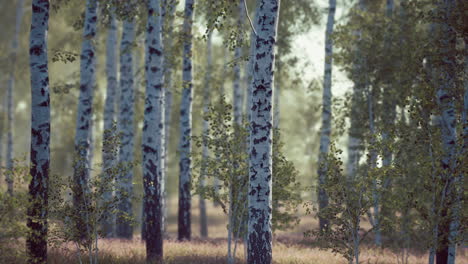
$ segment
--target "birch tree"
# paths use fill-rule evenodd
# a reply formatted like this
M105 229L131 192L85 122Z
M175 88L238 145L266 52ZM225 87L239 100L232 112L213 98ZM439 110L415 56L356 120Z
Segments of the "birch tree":
M106 52L106 71L107 83L106 96L104 108L104 124L102 157L103 161L103 175L104 179L111 179L111 168L116 165L117 153L112 152L112 147L104 144L110 144L112 139L116 133L114 125L116 114L116 97L118 85L117 78L117 35L118 31L116 18L114 13L111 13L109 26L107 29ZM102 224L103 237L110 237L114 235L114 219L107 211ZM103 202L109 202L112 198L112 192L107 192L103 194Z
M29 187L30 202L27 212L27 225L30 230L27 237L26 242L28 254L28 263L33 264L43 264L47 263L47 233L48 197L50 158L50 108L49 85L47 46L47 38L49 15L49 1L39 0L32 0L32 14L29 49L30 59L31 85L31 127L30 170L31 180Z
M76 230L83 231L88 227L86 217L88 212L86 196L89 192L89 166L90 150L91 148L89 140L92 127L92 117L93 91L95 87L96 62L95 45L94 40L96 35L97 19L97 7L98 5L96 0L87 0L85 13L83 37L80 65L80 90L76 121L75 148L73 196L73 201L76 212ZM81 234L76 234L83 239L90 232L82 232Z
M256 13L255 30L256 28L254 53L252 54L253 64L252 97L250 126L251 138L249 152L250 158L249 173L248 210L249 214L248 223L248 263L268 264L272 262L272 233L271 229L272 191L272 106L273 81L275 57L275 48L280 4L280 0L260 0Z
M133 235L133 228L129 219L132 215L133 173L131 169L133 160L134 134L134 86L133 63L132 47L134 43L135 39L134 19L131 11L133 0L124 4L125 11L127 12L125 20L123 22L123 29L120 48L120 97L118 130L121 135L121 144L119 152L119 162L124 165L131 168L130 169L122 171L119 175L117 180L119 181L117 194L120 201L118 208L120 212L117 219L116 230L117 237L131 239Z
M442 170L441 177L446 186L442 191L441 195L446 199L442 198L443 206L441 214L442 222L439 226L439 245L436 254L436 263L448 263L450 259L454 264L455 256L455 249L450 249L451 242L449 240L450 226L449 215L455 192L457 175L454 175L457 156L457 130L456 132L457 121L454 98L451 94L455 87L456 81L456 59L454 54L456 39L456 33L450 21L455 10L455 0L445 0L439 3L437 10L442 17L442 21L439 22L440 37L438 41L437 53L440 57L440 61L438 65L438 70L436 94L437 103L439 108L441 120L440 124L441 128L443 156L441 160Z
M396 102L394 88L388 80L384 85L382 103L383 112L382 113L383 124L382 135L382 141L387 145L391 143L391 130L394 125L396 114ZM373 196L374 202L373 213L374 235L375 233L374 241L376 246L381 246L382 244L381 226L380 222L381 218L380 212L381 200L381 192L384 191L378 189L376 178L372 184L374 185ZM387 168L391 165L392 159L392 151L386 146L383 151L383 155L382 166ZM391 21L394 9L394 0L387 0L386 5L386 16ZM390 48L392 40L390 30L387 30L387 34L385 38L384 51L390 53ZM372 150L371 156L372 164L376 163L377 157L377 153ZM390 178L386 177L384 180L383 189L387 188L390 183ZM375 128L371 129L371 134L375 139ZM370 119L376 113L373 113L369 115ZM392 75L388 73L388 75Z
M175 65L173 55L174 29L175 10L179 0L163 0L162 11L163 15L162 26L164 32L163 37L165 58L164 59L164 65L165 109L165 152L164 156L165 170L165 182L167 182L168 172L168 153L170 138L170 134L173 101L172 97L173 81L172 75ZM165 216L163 220L166 218L168 209L166 205L167 195L167 191L165 188L163 208Z
M182 81L183 85L181 106L180 111L180 141L179 146L180 156L179 167L180 171L179 178L179 192L178 215L178 240L191 240L191 196L190 192L191 188L191 159L190 155L191 149L192 125L192 102L193 96L192 85L192 33L193 17L195 0L185 0L185 4L183 29L183 66Z
M164 97L165 93L164 88L163 54L162 31L162 21L161 4L159 0L148 0L148 16L146 28L146 60L145 64L146 80L146 95L144 116L143 137L143 143L142 147L143 155L143 169L144 197L145 223L146 231L145 235L147 259L148 263L156 260L161 261L163 256L163 213L164 179L164 149L165 145L164 138L165 127L164 116Z
M17 4L16 14L15 29L12 44L10 58L11 59L10 64L11 69L8 83L7 94L7 130L8 128L7 137L7 145L6 166L8 170L6 174L7 188L8 193L11 195L13 194L13 176L11 171L13 168L13 133L14 113L14 109L13 105L14 98L13 94L15 83L15 79L17 56L19 37L21 26L22 19L23 15L23 10L24 0L19 0Z
M330 0L329 3L328 17L325 36L325 60L322 103L322 124L320 140L319 157L318 180L318 192L319 210L320 210L328 205L328 196L325 190L321 186L326 182L326 174L328 169L327 160L330 142L332 111L331 107L332 103L332 68L333 42L332 38L335 20L336 4L336 0ZM327 219L319 218L319 225L321 230L327 228L328 224Z
M241 66L242 46L241 45L243 41L242 37L242 33L245 16L244 0L239 0L238 7L239 14L238 19L237 25L238 29L238 34L236 42L236 46L235 50L234 59L236 62L234 66L233 93L234 122L237 126L242 124L242 116L243 110L242 112L244 97L241 84L241 73L240 66Z
M361 126L362 114L359 108L361 106L363 98L363 91L365 85L362 80L359 80L354 83L351 101L350 120L350 124L348 142L348 159L347 163L346 170L348 177L353 178L356 176L357 170L361 156L362 146L362 135ZM360 57L359 53L359 42L356 45L356 56L354 68L354 74L357 76L363 69L364 65L363 58ZM364 12L366 8L365 0L359 0L358 7L360 12ZM359 40L361 36L361 30L356 30L355 35ZM357 77L358 79L361 77Z
M203 115L205 116L208 114L210 102L210 98L212 66L212 31L209 31L207 39L207 47L206 51L207 53L206 68L204 84L203 99ZM199 199L200 219L200 233L201 237L208 237L208 228L206 208L206 202L203 196L200 195ZM204 188L206 184L206 165L202 164L200 174L200 187ZM203 140L202 161L204 164L209 155L209 150L205 139ZM207 119L203 119L202 129L202 133L203 137L207 137L209 130L209 123Z

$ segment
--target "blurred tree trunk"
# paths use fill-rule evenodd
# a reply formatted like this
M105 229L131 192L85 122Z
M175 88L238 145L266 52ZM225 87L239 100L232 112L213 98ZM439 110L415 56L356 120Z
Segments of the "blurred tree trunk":
M207 60L204 85L203 100L203 113L204 115L208 114L210 102L211 85L212 63L212 31L208 32L207 45ZM204 198L201 195L199 198L200 220L200 235L204 238L208 237L208 228L206 207L206 203ZM200 175L200 183L199 183L202 188L206 185L205 179L206 175L206 165L204 164L209 155L209 151L206 143L206 139L204 137L203 141L202 160L202 165ZM203 128L202 136L205 137L208 135L209 129L209 122L203 118Z
M439 244L436 254L436 264L447 263L449 259L455 260L455 248L450 250L451 243L450 238L451 229L450 224L451 212L454 208L454 200L459 176L454 174L456 165L457 141L457 134L456 130L457 122L454 97L450 95L456 84L456 62L455 53L456 34L452 25L450 25L452 17L455 11L455 0L445 0L438 4L438 11L441 15L443 20L439 22L440 35L438 38L438 43L437 52L439 56L438 69L440 73L437 78L439 77L436 97L441 115L441 122L440 122L442 138L443 157L441 159L441 163L443 170L441 173L442 180L445 184L446 188L442 191L442 201L443 207L441 210L441 224L439 225L438 240Z
M146 95L144 116L143 137L143 143L142 147L143 155L143 171L145 220L146 231L145 235L147 259L147 262L157 261L161 261L163 257L163 207L164 185L164 149L165 145L164 138L165 127L164 118L164 97L165 93L164 88L164 71L163 69L164 57L162 38L162 23L161 4L159 0L148 0L148 18L146 28L146 79Z
M77 221L76 226L77 236L81 239L89 238L91 230L89 230L89 222L85 220L88 211L87 202L89 190L89 184L90 132L92 128L92 117L93 91L95 87L96 62L95 45L95 41L97 22L97 0L87 0L84 22L84 26L82 47L80 65L80 91L78 104L76 124L75 145L74 175L73 192L73 202Z
M391 144L390 131L394 125L396 114L396 105L394 88L391 84L391 81L388 81L384 84L382 101L383 107L382 117L384 125L382 132L382 140L387 144ZM381 218L380 209L381 191L378 186L377 182L374 178L373 183L373 201L374 199L373 211L374 237L374 244L379 247L382 245L382 239L380 222ZM376 168L377 154L373 149L375 144L376 130L371 128L372 143L371 144L371 168ZM392 157L392 151L384 145L382 166L387 167L391 165ZM394 0L387 0L386 5L386 16L391 20L393 16L394 6ZM391 35L391 31L387 29L387 34L385 38L384 49L389 53L391 52L390 48L392 40ZM390 178L385 178L384 186L388 186L390 183ZM374 124L375 113L370 117ZM391 68L387 71L392 72ZM373 101L368 104L373 104ZM388 66L392 68L392 65Z
M359 41L356 45L356 59L353 71L356 79L353 88L351 103L350 124L348 142L348 158L346 172L349 178L355 178L358 169L362 148L363 121L364 117L360 108L364 102L363 94L365 87L365 81L361 80L362 76L359 76L365 66L365 61L360 55L360 44ZM359 0L358 7L360 12L366 12L366 5L364 0ZM355 33L360 39L362 31L358 30Z
M165 142L164 165L165 171L164 178L165 176L164 182L168 182L168 172L169 168L168 163L168 158L170 139L170 134L172 111L172 104L173 100L172 91L173 84L172 73L175 66L173 55L174 27L175 10L179 0L162 0L162 13L163 15L162 22L164 50L164 66L165 108ZM163 220L164 222L163 227L166 231L166 221L168 212L167 203L168 196L167 193L167 187L164 190L163 210L164 216Z
M233 100L234 120L234 124L238 125L242 125L243 106L244 98L244 94L242 90L241 81L241 71L240 69L242 57L242 46L243 40L241 32L243 31L243 26L245 18L245 10L243 2L245 0L238 0L239 4L238 3L238 8L239 14L237 24L239 34L236 40L236 47L234 53L234 60L235 62L234 67L233 90Z
M183 30L183 62L182 85L183 85L180 115L180 144L179 142L180 153L179 170L180 168L179 185L178 222L178 240L191 240L191 196L190 192L191 188L191 159L190 155L191 149L192 125L192 106L193 92L192 88L193 84L192 75L192 30L194 7L195 0L185 0L185 4Z
M22 21L24 0L19 0L17 4L16 15L15 28L11 51L10 58L10 74L8 83L7 94L7 127L8 131L7 136L7 146L6 165L8 172L6 173L6 177L8 193L11 195L13 194L13 186L14 182L12 170L13 170L13 134L14 112L14 98L13 93L15 82L17 55L19 43L19 37Z
M50 159L50 108L49 85L48 63L47 50L47 36L49 16L49 1L39 0L32 0L32 14L29 51L30 57L31 87L31 129L30 168L31 181L29 187L30 202L27 212L27 226L30 230L27 237L26 242L28 257L28 263L33 264L43 264L47 263L47 239L48 191Z
M280 4L280 0L260 0L256 13L256 22L255 46L254 53L250 55L253 60L252 101L250 126L251 136L249 153L250 157L248 204L249 217L248 222L248 264L272 264L272 232L271 228L272 196L272 126L273 119L272 106L273 79L275 60L275 48Z
M130 239L133 237L133 228L128 218L132 216L133 174L132 164L133 160L134 134L134 126L133 122L134 116L134 83L133 60L132 49L135 39L135 26L132 14L129 14L127 18L123 21L123 29L120 50L120 91L118 132L121 133L121 144L119 152L119 162L127 168L118 175L118 194L120 201L118 206L119 214L117 218L116 231L116 237ZM129 2L126 7L129 13L131 7Z
M331 130L332 108L332 85L333 45L333 41L332 37L334 29L336 6L336 0L329 0L329 9L325 37L325 59L324 76L322 102L322 124L320 140L318 168L318 193L319 211L328 206L328 196L325 190L322 186L325 184L327 176L328 167L327 158L329 150ZM326 218L320 217L319 220L319 226L322 231L328 227L329 222Z
M117 154L112 151L113 145L112 139L116 134L114 123L116 120L116 96L118 87L117 76L117 58L118 54L117 43L117 36L118 32L117 23L114 13L110 18L110 23L107 30L106 53L106 70L107 84L106 97L104 109L104 123L102 156L103 164L103 175L104 179L111 180L113 176L112 173L112 169L116 164ZM115 218L108 212L106 212L102 224L103 237L112 237L114 233ZM110 191L103 193L103 198L104 202L108 202L112 200L113 193Z

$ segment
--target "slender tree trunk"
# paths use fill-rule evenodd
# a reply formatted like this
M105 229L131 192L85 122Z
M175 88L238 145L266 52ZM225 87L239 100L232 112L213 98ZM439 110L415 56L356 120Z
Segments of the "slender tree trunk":
M393 127L396 114L396 102L394 98L394 88L388 83L384 86L383 105L383 114L384 126L382 134L382 140L387 144L391 143L389 130ZM379 247L382 246L382 239L380 223L380 206L381 194L376 180L373 180L373 197L374 203L373 207L374 241L375 245ZM373 138L371 142L371 168L376 168L377 154L373 148L375 144L375 138L376 134L375 128L371 128L371 135ZM390 166L392 158L392 152L388 147L384 147L382 165L386 167ZM394 0L387 0L386 11L386 16L391 19L393 14L394 4ZM385 48L387 51L390 47L392 39L391 38L390 33L388 33L385 39ZM370 122L374 127L374 112L369 116ZM390 178L386 178L384 182L384 186L390 185ZM370 106L374 102L369 102Z
M240 70L242 55L242 47L240 46L243 41L241 33L236 40L238 45L235 49L234 54L235 65L234 66L233 91L233 125L235 133L239 133L239 129L243 124L243 117L244 95L241 83L241 68ZM243 216L239 214L241 206L236 206L235 203L237 203L243 195L244 190L237 184L238 180L233 182L235 183L230 185L230 190L233 200L230 199L230 207L236 209L232 210L231 219L231 224L235 227L243 225ZM245 17L245 9L243 0L238 0L238 12L239 12L237 24L238 31L242 33ZM233 239L237 239L240 235L234 227L233 232ZM240 181L247 175L235 175ZM234 164L234 166L238 166L238 164Z
M112 139L116 133L114 125L116 114L116 95L118 87L117 76L117 35L118 31L117 26L117 22L113 13L110 18L110 24L107 30L108 33L106 45L106 70L107 84L106 97L104 109L104 121L103 144L102 152L103 166L103 174L104 180L113 180L112 169L116 164L117 156L114 150L115 146L112 146ZM115 218L110 213L105 212L104 218L102 224L103 237L112 237L114 234L114 224ZM103 194L103 200L106 204L111 201L113 195L111 191L108 191Z
M164 41L165 55L164 63L165 65L164 69L165 91L165 150L164 157L165 177L164 181L167 182L169 173L168 172L169 168L168 163L168 155L170 140L170 132L172 116L172 104L173 100L172 91L173 83L172 76L172 72L175 66L172 57L174 34L173 35L175 11L179 0L163 0L163 18L162 22L163 26L163 37L165 37ZM168 211L167 204L168 196L167 189L164 189L163 211L164 217L163 222L167 217ZM165 221L163 227L166 231Z
M355 178L361 157L362 145L362 129L363 125L361 121L363 118L360 108L363 103L363 92L365 87L365 83L361 81L356 81L353 88L353 92L351 102L350 124L348 142L348 158L346 171L349 178ZM354 67L355 74L359 74L365 66L365 61L360 55L360 43L356 43L356 48L357 58ZM360 11L362 12L366 10L366 5L364 0L359 0L358 6ZM359 37L361 37L361 31L358 30L354 33Z
M241 69L240 71L242 52L242 47L240 46L243 40L240 34L237 40L237 45L238 45L235 49L234 59L236 63L235 63L234 67L233 90L233 100L234 120L234 124L238 125L242 125L242 120L244 96L242 89L241 82ZM237 24L239 32L242 32L244 22L245 12L244 4L243 0L238 0L239 3L238 6L239 15Z
M127 168L133 161L134 131L134 126L133 122L134 116L134 86L133 63L132 46L135 40L135 28L133 18L127 18L123 23L123 29L120 50L120 86L121 92L120 97L118 130L121 135L121 147L119 153L119 162ZM132 202L133 188L132 184L133 176L133 172L131 166L118 176L119 196L120 202L118 206L120 216L117 218L116 233L117 237L131 239L133 236L133 228L130 221L126 218L132 216ZM123 216L120 214L127 214Z
M255 264L272 264L272 232L271 228L272 196L272 124L273 120L272 105L272 97L274 81L275 47L280 4L280 0L260 0L256 13L256 24L255 49L252 55L253 61L252 100L250 128L251 137L249 154L250 158L249 181L249 193L248 246L248 263Z
M191 159L190 155L191 149L192 123L192 105L193 93L192 88L193 84L192 77L192 30L194 7L195 0L185 0L185 5L183 31L183 70L182 77L183 85L181 106L180 115L180 153L179 170L180 168L179 185L178 224L178 240L191 240L191 196L190 192L191 188Z
M47 37L49 14L49 0L32 0L32 16L30 36L30 46L29 50L30 58L31 86L31 129L30 168L31 181L29 187L30 202L27 212L27 225L30 230L28 234L26 242L28 254L28 263L33 264L43 264L47 263L47 238L48 190L50 159L50 109L49 82L47 52Z
M90 138L93 98L93 92L95 85L95 67L96 61L94 39L96 35L97 19L97 0L87 0L86 6L80 66L80 93L79 97L76 123L75 146L74 175L73 192L73 201L76 212L77 221L76 226L77 236L82 239L88 238L90 232L86 232L89 223L85 219L85 215L88 214L86 206L86 201L89 189L89 178Z
M207 60L205 78L205 82L203 96L203 111L204 115L208 114L210 101L211 82L212 66L212 31L210 31L207 40ZM205 179L206 175L206 161L209 156L209 151L205 137L208 135L209 126L209 122L204 119L203 122L203 130L202 134L203 138L202 166L200 176L200 186L203 188L206 184ZM208 228L206 207L206 203L204 198L201 195L199 198L200 220L200 231L201 237L208 237Z
M331 130L332 106L332 68L333 62L332 58L333 52L333 41L332 37L334 28L336 8L336 0L329 0L329 10L325 38L325 60L322 105L322 124L320 141L319 156L318 179L318 192L319 210L322 210L328 206L328 196L323 186L326 183L328 167L327 158L329 150ZM320 217L319 222L320 229L323 230L327 228L329 223L328 219Z
M455 107L455 102L450 92L455 86L456 71L455 64L456 59L454 55L456 34L450 25L449 22L452 17L455 5L455 0L446 0L438 5L439 10L444 16L444 20L440 25L440 33L438 52L441 57L439 69L440 71L436 97L441 114L442 145L444 153L441 161L443 170L442 175L442 180L447 183L446 197L443 201L443 206L441 216L443 221L439 226L439 245L436 255L436 260L437 264L448 263L449 258L455 259L455 249L451 252L453 256L449 257L450 236L450 211L453 209L458 175L454 175L457 157L456 158L457 146L456 147L457 138L456 125L457 121Z
M11 67L7 91L7 110L8 114L7 119L7 127L8 131L7 142L7 154L6 159L8 172L6 174L7 185L8 189L8 192L11 196L13 193L13 182L14 182L12 170L13 170L13 134L14 112L13 102L14 100L13 92L15 83L15 72L17 58L17 54L19 42L19 37L21 26L22 19L23 15L23 10L24 0L19 0L17 4L16 15L15 30L12 45L10 57L10 67Z
M461 224L461 213L463 209L462 201L464 184L464 176L466 173L466 165L468 145L468 46L468 38L465 38L465 59L463 75L464 75L464 101L462 113L462 121L463 130L462 134L463 140L457 164L460 167L455 171L462 171L455 175L454 174L453 187L453 205L451 210L449 231L448 238L449 245L448 250L448 257L447 264L455 264L456 256L457 241L460 235L459 232Z
M146 93L143 134L143 171L145 195L144 200L146 234L145 238L146 244L147 262L156 261L161 261L163 257L163 207L164 185L164 134L165 130L164 125L164 97L165 93L164 88L163 53L161 13L161 4L159 0L148 0L148 17L146 29L146 64L145 68L146 72Z

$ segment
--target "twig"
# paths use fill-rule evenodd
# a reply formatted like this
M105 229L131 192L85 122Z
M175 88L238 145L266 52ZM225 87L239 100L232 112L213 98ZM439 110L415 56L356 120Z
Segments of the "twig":
M246 1L247 0L243 0L246 13L246 15L250 23L250 25L252 29L255 36L258 36L256 31L253 25L253 23L250 17Z

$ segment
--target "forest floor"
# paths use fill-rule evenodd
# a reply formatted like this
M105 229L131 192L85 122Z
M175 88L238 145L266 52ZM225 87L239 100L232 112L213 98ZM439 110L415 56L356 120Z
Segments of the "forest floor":
M199 233L198 201L193 199L192 229L193 239L189 242L180 242L176 241L177 232L176 201L171 201L168 221L168 237L164 243L164 264L209 264L226 263L227 245L226 217L220 207L215 207L208 201L209 238L205 239L200 238ZM303 232L317 227L317 221L311 216L303 216L299 225L292 230L276 232L274 241L273 250L274 264L329 264L348 263L342 256L334 255L331 251L321 250L316 246L311 238L304 238ZM145 247L137 233L134 240L105 239L99 240L100 264L145 264ZM427 254L414 251L410 253L406 262L400 261L403 256L400 252L378 249L364 245L362 249L360 258L362 263L383 264L399 263L420 264L427 264ZM51 249L49 253L49 264L78 263L76 253L70 251ZM458 253L457 263L468 263L467 249L460 249ZM237 264L244 263L244 247L240 242L237 249Z

